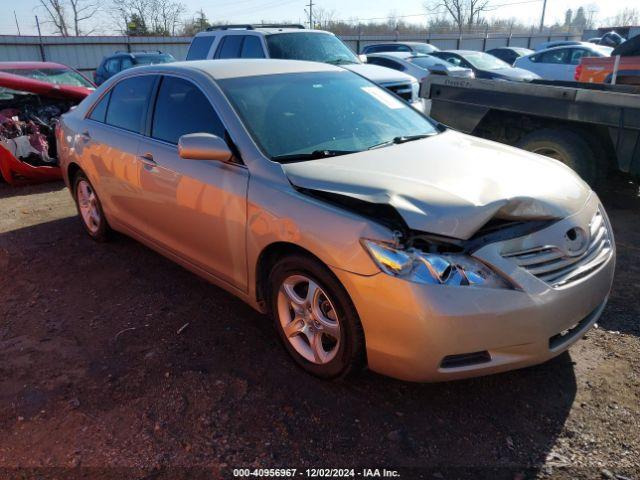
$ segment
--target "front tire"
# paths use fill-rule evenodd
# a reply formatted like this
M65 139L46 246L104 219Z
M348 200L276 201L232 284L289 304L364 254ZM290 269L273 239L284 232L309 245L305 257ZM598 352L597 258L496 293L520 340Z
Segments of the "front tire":
M365 347L364 334L356 310L344 288L329 270L318 261L302 255L290 255L278 261L271 271L269 278L269 307L276 329L285 348L297 364L310 373L321 378L330 379L341 378L361 370L365 364Z
M101 203L95 190L86 176L83 172L78 172L74 179L74 197L81 220L87 234L96 241L101 242L108 240L110 229L102 208Z

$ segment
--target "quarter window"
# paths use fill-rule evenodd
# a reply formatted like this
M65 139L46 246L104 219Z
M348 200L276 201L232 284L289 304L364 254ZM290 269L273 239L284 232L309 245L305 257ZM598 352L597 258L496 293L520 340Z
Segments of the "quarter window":
M171 143L176 144L182 135L193 133L210 133L220 137L224 137L224 128L218 116L215 112L209 101L197 86L190 82L179 78L171 77L164 77L160 86L156 103L151 134L153 138Z
M89 117L91 119L99 122L104 123L106 118L107 109L111 92L108 92L98 103L93 109Z
M156 76L149 75L130 78L124 80L119 83L113 88L106 116L106 123L110 125L134 132L141 132L143 129L151 94Z
M244 41L242 45L241 58L265 58L264 50L263 49L262 44L259 38L255 36L245 36Z
M243 36L239 35L231 35L222 38L221 44L217 51L216 58L224 59L225 58L240 58L240 51L243 39Z

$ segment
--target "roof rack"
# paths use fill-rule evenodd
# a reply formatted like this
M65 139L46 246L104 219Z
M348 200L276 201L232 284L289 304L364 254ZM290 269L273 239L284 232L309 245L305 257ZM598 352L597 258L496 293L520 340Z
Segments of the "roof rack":
M214 25L207 28L206 31L224 30L235 29L241 29L252 30L254 29L253 25L247 24L230 24L228 25Z
M226 30L235 29L255 30L257 28L288 28L305 29L304 25L296 24L231 24L227 25L216 25L208 27L206 31Z

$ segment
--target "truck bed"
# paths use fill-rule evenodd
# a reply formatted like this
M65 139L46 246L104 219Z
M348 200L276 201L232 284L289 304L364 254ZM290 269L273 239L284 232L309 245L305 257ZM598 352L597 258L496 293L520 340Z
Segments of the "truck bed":
M457 130L510 144L516 144L519 138L533 131L545 128L569 128L582 132L587 137L597 131L602 137L602 143L608 143L617 168L625 172L640 173L640 87L628 85L583 84L570 82L537 81L532 83L471 79L459 79L433 75L426 78L421 87L421 97L431 101L430 114L432 118Z

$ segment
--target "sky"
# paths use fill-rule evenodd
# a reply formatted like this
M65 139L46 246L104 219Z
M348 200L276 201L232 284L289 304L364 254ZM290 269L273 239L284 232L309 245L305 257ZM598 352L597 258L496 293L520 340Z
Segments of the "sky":
M244 23L289 20L298 22L307 19L305 11L309 0L182 0L190 14L202 8L210 20L234 23ZM333 11L336 19L353 19L386 18L392 13L410 22L426 23L427 18L424 14L423 0L397 0L393 2L386 0L314 0L315 5L329 11ZM0 34L14 35L18 33L13 13L14 9L22 34L36 34L35 14L42 20L47 16L37 0L0 0ZM545 25L563 21L565 11L571 7L574 11L581 6L598 9L595 18L601 20L613 16L620 10L626 7L638 7L638 0L547 0L547 11ZM495 7L492 14L502 18L514 17L526 24L535 24L539 23L543 0L490 0ZM104 34L111 34L109 22L102 19L101 26ZM43 34L50 33L50 29L46 24L43 28ZM101 0L107 4L108 0Z

